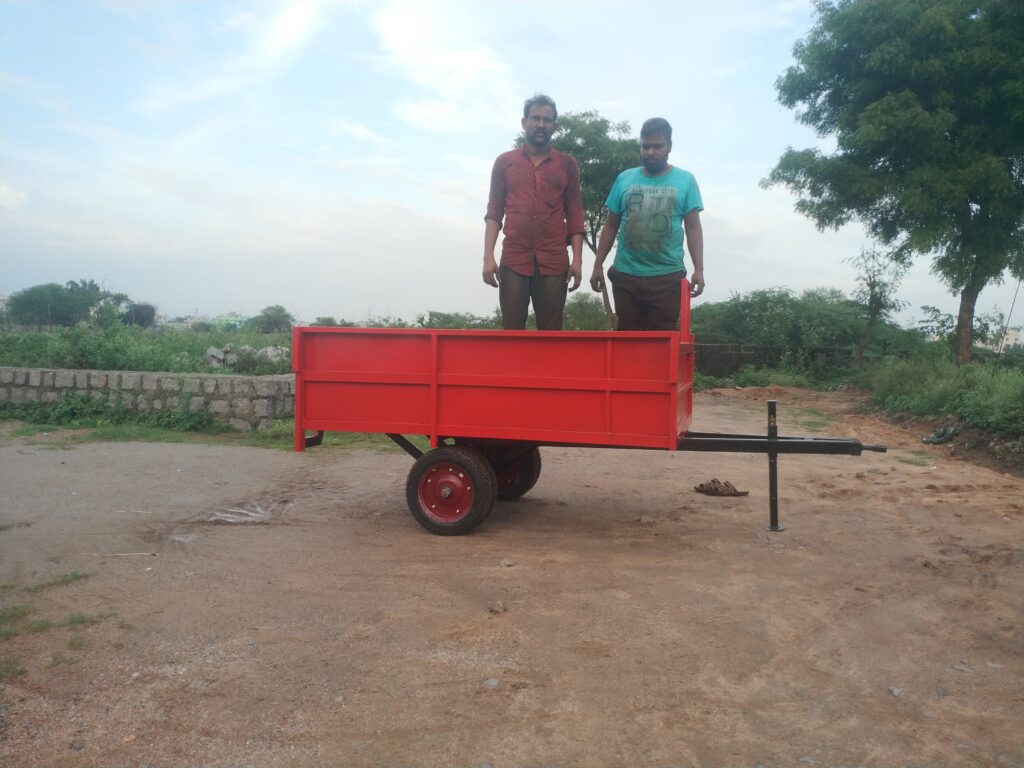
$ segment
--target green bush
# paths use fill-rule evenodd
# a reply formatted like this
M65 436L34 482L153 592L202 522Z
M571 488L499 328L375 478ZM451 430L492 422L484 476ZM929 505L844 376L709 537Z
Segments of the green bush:
M887 360L863 373L864 384L873 392L874 402L886 411L909 414L919 418L955 418L972 427L1010 435L1024 435L1024 370L992 363L977 363L958 367L946 358L933 355L917 355L909 360Z
M0 418L16 419L35 424L42 424L75 428L104 426L114 424L139 424L178 431L197 432L223 431L228 428L204 411L190 411L185 400L180 408L158 412L140 413L127 409L119 402L112 402L80 393L67 392L59 403L53 404L0 402Z

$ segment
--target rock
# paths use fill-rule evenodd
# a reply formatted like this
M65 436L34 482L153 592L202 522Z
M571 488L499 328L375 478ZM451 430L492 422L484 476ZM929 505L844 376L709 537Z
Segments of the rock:
M961 662L957 664L952 666L952 669L959 671L968 673L972 673L974 671L968 667L965 661L961 661Z
M656 523L655 519L646 515L642 515L637 518L636 522L640 525L653 525Z
M496 678L488 678L483 681L483 686L486 688L493 689L499 686L499 682Z
M502 559L499 565L502 567L511 567L515 565L516 564L512 561L507 559Z
M948 694L948 690L944 687L940 687L936 690L936 694L938 698L945 698Z
M892 697L897 697L901 695L903 689L897 687L891 686L886 689Z
M85 743L83 740L79 740L75 739L77 740L72 741L70 746L74 750L81 750L85 747Z
M489 608L489 612L493 614L504 613L507 609L502 600L498 600L494 605Z

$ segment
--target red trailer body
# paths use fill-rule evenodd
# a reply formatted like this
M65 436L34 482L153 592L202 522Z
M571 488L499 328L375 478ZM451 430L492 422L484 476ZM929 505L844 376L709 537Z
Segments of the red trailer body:
M306 430L370 432L429 436L433 448L441 438L476 438L556 444L676 449L679 436L688 430L692 415L693 339L689 332L689 295L684 289L680 332L555 332L299 327L293 328L293 367L296 376L295 450L304 450Z

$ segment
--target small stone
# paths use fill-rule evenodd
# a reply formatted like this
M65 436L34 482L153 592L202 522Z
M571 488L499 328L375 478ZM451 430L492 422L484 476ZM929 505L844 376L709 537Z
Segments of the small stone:
M656 521L651 517L646 515L642 515L637 518L637 523L641 525L653 525Z
M494 605L489 608L489 612L493 614L504 613L507 609L502 600L498 600Z
M940 687L936 690L936 694L938 698L943 698L947 696L949 692L945 687Z
M996 669L1002 669L1003 665L996 662L986 661L986 665L991 668Z
M338 695L334 697L334 702L337 703L343 703L344 701L344 696L340 695Z
M970 673L974 671L969 668L966 663L966 662L962 661L957 664L952 666L952 669L963 672Z
M73 750L82 750L85 746L85 742L82 740L73 740L70 745Z
M511 567L515 565L516 564L512 561L507 559L502 559L500 562L500 566L503 567Z
M499 682L496 678L488 678L483 681L483 686L486 688L493 689L499 686Z
M897 697L901 695L903 689L897 687L891 686L886 689L892 697Z

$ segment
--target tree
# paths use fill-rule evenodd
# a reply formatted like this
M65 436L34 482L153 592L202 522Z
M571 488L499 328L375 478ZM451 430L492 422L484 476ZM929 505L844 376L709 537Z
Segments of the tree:
M69 281L64 285L53 283L37 285L12 294L8 302L8 312L13 323L23 325L49 325L70 326L90 320L104 303L119 302L128 298L122 294L113 294L106 291L94 280Z
M827 155L816 149L787 150L762 185L782 184L801 195L795 208L815 221L819 228L838 227L856 219L900 261L919 253L932 255L934 270L960 299L955 360L961 364L970 360L973 317L978 296L987 284L1000 281L1006 271L1020 278L1024 273L1024 63L1024 4L1010 0L817 0L817 22L807 37L794 46L795 63L776 82L779 100L822 137L835 137L836 151Z
M564 113L557 118L559 128L552 140L552 146L559 151L572 155L578 162L580 169L583 206L586 230L584 234L585 243L596 253L597 239L608 213L604 203L618 174L624 170L639 165L639 139L630 136L631 127L628 121L613 123L593 110L589 111ZM514 143L516 147L522 147L525 139L521 133Z
M568 330L605 330L607 326L607 317L602 300L592 293L575 292L565 304L563 329Z
M132 325L136 325L146 328L152 327L155 323L156 313L156 307L147 303L130 302L121 319L125 324Z
M282 305L272 305L266 307L257 315L248 321L248 325L254 330L260 333L271 333L289 331L296 320Z
M892 314L904 307L906 303L896 298L896 292L909 265L905 262L893 259L876 248L866 249L862 248L859 255L844 260L857 269L856 287L853 296L863 306L865 326L858 343L857 359L862 362L867 344L873 332L881 321L891 320Z

